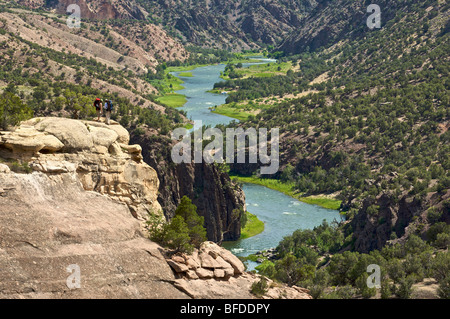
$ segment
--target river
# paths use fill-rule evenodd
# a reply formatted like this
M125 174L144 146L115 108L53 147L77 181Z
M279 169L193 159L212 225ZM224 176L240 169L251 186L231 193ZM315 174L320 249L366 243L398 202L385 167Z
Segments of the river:
M193 77L178 77L186 83L182 84L185 88L175 92L186 96L188 102L183 106L178 109L186 111L188 118L195 120L201 120L203 125L208 125L212 127L216 126L218 124L227 124L234 120L233 118L211 112L208 107L224 104L227 96L226 94L217 94L206 92L212 89L215 83L222 81L219 74L225 70L225 64L218 64L197 68L191 71ZM243 67L246 67L250 65L274 62L277 60L258 57L261 62L247 63L243 63ZM171 74L178 76L178 74L183 72L172 72Z
M261 250L276 247L283 237L291 234L298 229L311 229L321 224L324 219L331 223L334 219L340 220L339 212L304 203L282 193L259 185L249 184L244 184L243 189L246 199L247 210L265 223L265 231L255 236L233 242L226 242L222 245L238 256L247 256ZM234 119L218 114L212 113L208 108L217 105L224 104L227 94L215 94L207 92L213 88L214 83L222 81L220 74L225 68L224 64L196 68L190 71L194 77L180 77L184 82L184 89L175 92L187 96L187 103L179 109L186 111L188 118L195 120L202 120L202 124L214 126L218 124L228 124ZM261 63L244 63L243 66L262 63L274 62L277 60L261 58ZM248 271L253 269L258 264L248 260ZM177 77L180 72L172 72Z

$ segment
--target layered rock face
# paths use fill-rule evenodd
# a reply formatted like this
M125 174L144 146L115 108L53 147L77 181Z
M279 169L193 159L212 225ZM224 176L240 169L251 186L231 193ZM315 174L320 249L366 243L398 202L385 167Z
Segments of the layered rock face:
M354 248L357 252L368 253L374 250L381 250L386 244L404 243L411 234L418 233L426 240L428 228L429 230L428 212L427 207L433 207L436 209L442 209L442 206L446 200L450 199L450 189L443 193L430 193L424 198L420 200L411 196L405 195L398 198L394 194L384 193L377 196L375 200L367 199L363 202L363 206L355 217L351 222L351 226L353 230ZM450 212L443 209L443 213L440 221L447 222L450 218ZM375 214L368 214L368 207L372 205L376 205L379 211Z
M80 121L61 118L35 118L22 124L13 132L2 132L0 136L1 157L27 162L33 171L49 174L69 174L85 191L93 191L107 195L118 202L126 204L133 216L141 220L145 220L149 211L157 213L162 210L157 200L159 181L155 171L142 161L140 145L129 145L129 132L117 123L109 125L92 121Z

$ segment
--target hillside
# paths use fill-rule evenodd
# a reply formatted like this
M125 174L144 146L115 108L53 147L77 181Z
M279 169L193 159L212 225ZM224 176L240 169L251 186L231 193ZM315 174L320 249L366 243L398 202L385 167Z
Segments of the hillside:
M379 206L377 202L381 194L388 193L394 207L395 198L420 198L414 208L409 209L407 221L398 221L404 226L395 226L380 233L379 227L372 227L373 235L355 236L354 246L357 250L366 251L382 247L390 238L393 231L400 238L412 218L434 206L442 208L442 204L449 196L448 130L450 125L448 112L449 94L448 82L449 62L449 36L445 28L448 22L449 7L436 1L430 1L414 8L406 17L402 8L382 30L370 32L358 39L349 38L315 53L305 53L292 57L299 65L300 71L268 78L251 78L224 82L219 86L231 89L239 87L238 91L230 94L227 101L243 101L258 98L254 105L265 104L264 100L279 94L280 102L264 107L261 112L242 123L242 127L279 127L281 134L281 159L283 170L280 174L284 179L295 181L297 190L309 194L338 193L347 204L343 208L351 216L357 212L361 215L372 205ZM234 165L231 170L248 173L250 167ZM286 89L293 96L305 92L304 97L280 99L287 94ZM361 228L369 231L355 220L354 230Z
M83 85L112 94L120 94L121 97L138 102L144 107L151 107L164 112L164 108L152 102L151 95L159 92L143 78L148 72L153 73L160 63L173 60L183 60L189 56L180 43L174 40L157 26L129 21L118 21L111 23L96 21L89 23L84 21L79 28L68 28L65 17L44 11L31 11L3 4L0 8L0 46L3 54L0 63L0 88L13 82L25 96L39 88L44 82L51 86L63 82L68 84Z
M268 1L264 0L255 0L247 1L243 0L223 1L216 0L210 1L167 1L138 1L146 9L152 21L163 25L174 34L178 34L183 40L200 46L224 48L230 50L252 49L264 46L277 44L288 32L293 31L300 26L301 19L316 5L316 1L308 0L297 1L287 0Z
M205 1L150 1L144 0L122 1L118 0L112 1L95 0L88 3L84 0L76 2L80 5L82 17L88 19L108 19L149 20L153 23L162 27L175 37L182 39L184 43L211 48L220 48L236 51L254 49L269 45L274 45L281 41L285 35L299 27L302 18L316 6L319 1L311 0L294 1L290 0L281 0L273 1L261 0ZM54 10L59 13L64 13L67 7L71 2L64 0L42 1L17 0L18 3L34 8L46 7Z
M307 51L313 52L320 48L328 47L341 41L345 41L361 39L376 29L372 30L367 27L367 21L371 19L373 11L368 10L368 6L367 1L337 0L339 1L321 1L323 5L318 5L302 22L303 27L297 29L284 39L277 49L287 54L295 54ZM402 0L398 1L386 0L382 0L375 3L380 7L381 15L381 27L390 27L403 18L412 19L410 18L417 15L417 19L423 19L424 15L434 14L437 5L445 6L445 1L427 1L419 2L412 0ZM433 24L438 24L440 28L446 22L448 27L447 19L441 17L431 22Z
M278 49L279 62L269 67L281 71L289 62L294 66L284 74L274 74L227 80L215 85L215 89L230 91L225 107L244 113L247 120L230 126L276 128L280 128L280 151L281 171L273 177L295 185L293 190L302 195L326 195L342 200L341 212L345 221L330 225L325 223L312 231L299 229L279 244L275 261L267 261L258 268L262 274L285 281L283 274L276 271L285 262L297 263L299 269L306 271L310 265L315 269L314 275L304 277L299 281L314 291L315 298L381 297L416 298L412 286L419 287L427 276L440 287L440 296L448 299L448 277L439 273L443 269L448 272L448 257L450 210L450 138L449 28L449 5L442 1L386 1L381 3L382 28L370 30L366 24L366 4L362 1L335 1L323 8L313 11L307 19L311 23L286 39ZM366 289L363 270L370 264L378 264L386 271L381 291ZM244 175L258 175L258 165L231 164L231 172ZM236 66L235 74L246 74L250 72ZM310 28L315 22L318 28Z

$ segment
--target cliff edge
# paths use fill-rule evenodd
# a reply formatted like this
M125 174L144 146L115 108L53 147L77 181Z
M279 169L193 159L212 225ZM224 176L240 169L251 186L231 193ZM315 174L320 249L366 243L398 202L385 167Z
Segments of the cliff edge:
M129 133L117 123L108 126L100 122L82 121L59 118L35 118L23 123L13 131L0 132L0 298L167 298L254 298L250 291L252 284L261 277L244 272L244 264L224 249L210 242L203 243L197 265L186 265L187 256L169 257L164 249L147 238L141 230L148 211L160 212L161 207L157 201L159 182L155 171L142 160L140 145L129 145ZM267 291L266 298L310 298L306 290L275 285ZM187 278L188 274L201 274L195 278Z

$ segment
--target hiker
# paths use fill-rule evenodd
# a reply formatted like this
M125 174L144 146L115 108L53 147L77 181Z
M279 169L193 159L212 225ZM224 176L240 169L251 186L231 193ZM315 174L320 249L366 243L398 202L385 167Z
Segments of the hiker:
M98 116L97 121L100 121L100 117L102 113L102 100L98 98L96 98L94 102L94 107L96 108L97 116Z
M105 98L105 102L104 109L105 107L106 124L110 125L110 121L111 113L113 109L113 104L111 100L106 100Z

